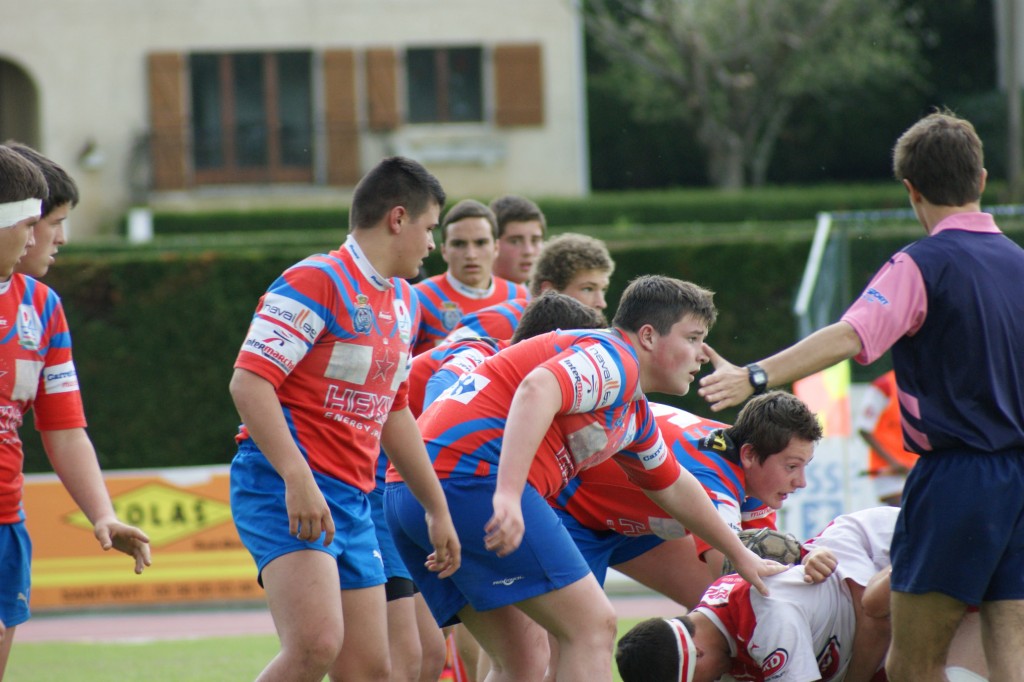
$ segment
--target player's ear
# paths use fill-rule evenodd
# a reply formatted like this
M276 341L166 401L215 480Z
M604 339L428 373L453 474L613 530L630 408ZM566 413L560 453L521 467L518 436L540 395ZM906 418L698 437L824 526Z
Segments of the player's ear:
M749 443L744 443L740 448L739 454L740 454L741 463L745 469L751 468L758 463L758 459L756 449Z
M659 335L655 329L651 324L644 324L637 330L636 334L638 341L643 349L648 351L652 350L659 336Z
M400 233L404 224L409 220L409 215L404 206L394 206L389 211L387 215L387 220L389 233L396 234Z

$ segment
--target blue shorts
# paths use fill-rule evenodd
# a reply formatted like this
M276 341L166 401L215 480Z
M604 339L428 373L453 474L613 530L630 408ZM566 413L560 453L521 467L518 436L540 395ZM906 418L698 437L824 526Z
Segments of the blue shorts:
M570 535L601 586L605 583L608 568L635 558L663 543L663 539L654 535L626 536L612 531L597 531L584 526L568 513L563 510L555 509L556 514Z
M943 452L923 455L911 470L904 488L901 512L897 521L891 549L892 567L891 587L894 591L917 594L940 592L974 607L985 601L1024 599L1024 453L1006 453L992 454Z
M506 557L499 557L484 547L484 527L492 515L496 476L447 478L441 481L462 549L462 565L452 576L442 580L422 566L431 549L423 509L403 482L388 484L385 496L387 518L399 551L439 625L443 627L458 622L457 613L468 604L479 612L509 605L565 587L585 577L589 572L588 566L553 510L532 486L527 485L521 502L526 531L521 546Z
M302 550L325 551L337 560L341 589L357 589L385 584L386 577L366 494L352 486L314 471L314 478L330 509L336 530L332 543L325 548L322 538L314 541L303 541L289 534L284 482L263 454L249 441L245 441L232 461L230 473L230 495L232 515L241 540L256 561L260 585L264 567L273 560L285 554Z
M374 490L367 494L370 505L372 518L375 528L377 541L382 555L385 574L388 580L395 578L403 578L411 581L412 577L402 560L388 527L384 510L384 490Z
M0 525L0 591L0 619L6 627L14 627L27 621L30 617L29 598L30 600L32 545L24 521L20 521L16 523Z

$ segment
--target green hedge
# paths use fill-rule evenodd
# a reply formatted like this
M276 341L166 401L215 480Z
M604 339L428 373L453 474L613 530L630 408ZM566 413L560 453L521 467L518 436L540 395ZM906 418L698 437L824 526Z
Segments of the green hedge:
M259 296L274 278L300 256L277 249L252 249L159 255L130 261L127 256L65 255L46 281L62 295L70 323L91 434L105 469L228 463L234 451L233 437L238 420L227 390L231 367ZM708 342L726 358L742 364L772 353L793 342L796 331L791 308L809 250L812 229L808 226L781 239L771 226L761 226L747 239L718 239L692 235L689 228L677 226L673 243L662 240L612 249L617 264L608 301L615 301L628 281L638 274L659 273L692 280L715 291L720 314ZM858 290L890 254L922 233L904 222L901 226L876 226L869 230L854 226L851 242L851 285ZM49 470L35 433L26 425L26 471ZM655 397L707 415L707 407L694 393L682 399ZM443 264L435 252L428 261L429 272L440 272ZM877 374L880 368L857 369L855 377L864 380ZM732 419L735 412L725 412L721 418Z
M769 187L727 192L711 189L682 189L643 191L600 192L584 198L536 198L553 229L566 229L583 226L635 224L671 224L701 222L719 223L749 221L805 220L819 211L901 208L906 205L906 194L896 182L870 184L826 185L815 187ZM212 211L199 213L157 212L154 216L154 232L160 235L203 233L304 231L309 230L344 230L348 223L348 211L344 208L247 211ZM489 201L490 197L475 197L482 201Z

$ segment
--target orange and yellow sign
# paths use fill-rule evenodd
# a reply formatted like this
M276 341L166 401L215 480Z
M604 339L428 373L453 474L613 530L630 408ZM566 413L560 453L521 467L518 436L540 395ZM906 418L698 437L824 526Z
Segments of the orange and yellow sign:
M33 542L31 605L33 609L111 606L126 604L159 604L175 602L255 600L264 596L256 581L256 566L237 535L230 512L228 466L215 466L114 472L105 472L104 476L119 518L142 529L150 536L153 564L140 575L135 575L133 559L115 551L102 552L90 525L55 475L26 475L24 501L27 527Z

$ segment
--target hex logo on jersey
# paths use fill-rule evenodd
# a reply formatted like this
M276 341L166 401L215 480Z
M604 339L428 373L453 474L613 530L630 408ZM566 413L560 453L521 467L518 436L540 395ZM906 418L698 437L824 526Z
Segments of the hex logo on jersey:
M371 331L373 327L373 311L369 304L369 298L363 294L356 295L356 303L352 315L354 332L368 335Z
M821 675L821 679L825 681L832 679L838 673L841 661L840 648L837 636L832 636L825 645L817 657L819 671Z
M450 301L446 301L442 303L441 318L442 325L447 332L452 331L457 326L463 315L463 314L457 303Z
M762 664L762 672L765 681L784 670L789 660L788 652L783 648L779 648L767 655Z

